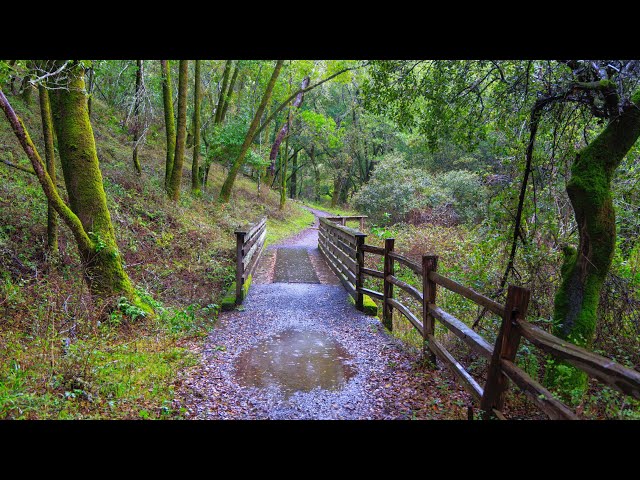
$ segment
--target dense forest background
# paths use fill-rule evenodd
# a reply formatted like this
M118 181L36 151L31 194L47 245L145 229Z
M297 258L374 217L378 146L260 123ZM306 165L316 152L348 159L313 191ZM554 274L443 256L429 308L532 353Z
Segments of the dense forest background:
M234 276L234 228L268 214L270 243L305 228L313 220L302 204L335 212L368 214L367 234L374 243L393 236L398 250L412 258L431 251L440 256L439 269L458 281L503 303L509 283L532 290L528 321L635 369L640 365L640 151L637 143L640 67L638 61L338 60L112 60L70 61L0 60L0 87L6 100L0 130L0 418L179 418L184 413L171 407L176 371L198 361L190 349L215 325L221 299ZM565 365L548 364L544 356L522 346L517 361L587 418L639 418L640 405L608 388L591 383ZM467 301L442 292L442 304L489 338L495 339L500 321ZM393 333L418 348L422 338L399 318ZM479 372L487 365L461 345L451 345ZM19 125L28 133L39 156L33 155ZM526 411L526 401L514 394L513 404ZM408 283L416 281L409 272L401 272ZM11 110L24 121L11 123ZM595 247L581 250L587 237ZM585 271L580 284L573 271Z

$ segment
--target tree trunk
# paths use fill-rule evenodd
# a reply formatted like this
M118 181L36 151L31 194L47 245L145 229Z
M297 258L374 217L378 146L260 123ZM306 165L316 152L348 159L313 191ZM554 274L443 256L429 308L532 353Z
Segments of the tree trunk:
M88 69L88 98L87 100L89 116L91 117L92 111L92 104L93 92L95 84L94 79L94 71L93 66Z
M334 180L334 186L331 203L331 207L336 207L338 204L338 200L339 198L342 185L342 181L341 177L337 176Z
M565 248L565 260L562 269L562 283L555 297L553 334L580 346L590 347L595 331L600 292L613 258L616 241L615 213L612 200L611 183L614 172L640 135L640 90L632 96L632 104L628 105L619 116L610 121L606 128L587 146L578 153L571 169L571 178L567 185L567 190L574 212L579 234L579 245L577 250L572 247ZM573 392L574 398L581 397L587 386L587 375L566 364L552 362L547 371L547 385L558 387L565 393Z
M133 152L133 164L137 174L141 176L142 172L138 156L138 147L140 132L140 121L139 117L140 97L142 93L142 85L143 65L142 60L137 60L136 81L136 85L134 102L133 121L134 126L133 133L133 141L134 145Z
M123 268L106 200L93 132L89 119L83 68L77 63L69 69L68 88L54 90L51 98L54 124L63 173L71 210L78 218L90 243L83 240L78 242L79 253L85 267L84 272L91 293L103 298L121 295L133 300L138 300L128 277Z
M276 137L270 153L270 160L269 171L271 175L275 172L275 161L278 150L281 143L289 131L291 119L291 110L290 108L287 120ZM304 93L300 92L295 98L292 108L299 108L304 98ZM301 91L307 88L311 79L307 75L303 80L301 86Z
M292 161L292 172L290 178L290 192L289 196L294 199L296 198L297 194L297 180L298 158L298 152L296 151L293 156Z
M56 181L55 159L54 146L54 137L51 110L48 91L45 85L39 84L39 99L45 149L46 169L55 187ZM51 201L48 201L47 218L47 247L50 254L56 254L58 250L58 239L57 226L58 222L54 207Z
M315 181L314 189L315 201L319 202L321 198L320 185L321 178L320 177L320 171L315 159L315 147L316 146L312 145L310 153L310 161L314 167Z
M195 194L200 194L200 186L202 182L199 167L200 145L200 132L201 126L200 109L202 97L202 91L200 78L201 74L201 60L195 60L195 72L194 111L194 144L192 168L192 192Z
M223 73L223 78L220 92L216 109L214 120L214 124L220 123L222 115L223 105L225 101L227 87L229 79L229 75L231 70L232 60L227 60Z
M178 112L175 150L172 173L170 183L169 195L172 200L176 202L180 199L180 190L184 160L184 155L186 143L187 104L188 72L188 60L180 60L179 69L178 104Z
M281 152L281 169L280 173L281 179L280 200L279 209L282 210L284 209L286 203L287 193L287 181L288 159L288 135L285 142L284 154L283 156ZM289 120L290 118L290 111L289 113Z
M219 199L223 204L229 201L234 182L238 172L242 165L247 152L252 142L258 127L261 118L271 97L272 92L283 64L285 60L278 60L272 74L259 106L255 114L242 146L239 154L230 169L220 192Z
M166 154L165 177L165 187L169 192L170 181L173 169L174 155L175 151L176 137L172 92L170 69L170 65L168 60L161 60L161 66L163 82L163 95L166 137Z
M223 122L227 112L229 105L231 96L238 76L239 70L239 65L240 64L236 63L234 69L227 91L224 98L224 102L222 106L219 123Z

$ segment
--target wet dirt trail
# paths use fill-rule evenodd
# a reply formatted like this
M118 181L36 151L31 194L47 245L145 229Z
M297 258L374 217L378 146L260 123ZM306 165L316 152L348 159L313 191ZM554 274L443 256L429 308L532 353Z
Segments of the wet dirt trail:
M184 409L187 419L433 419L464 418L469 397L453 382L423 364L418 350L409 348L383 328L377 318L364 315L349 302L347 293L321 256L317 247L317 217L314 224L295 236L267 248L259 262L248 296L240 308L220 315L217 325L201 347L193 346L201 355L201 363L184 372L177 383L175 407ZM310 209L317 216L327 216L326 212Z

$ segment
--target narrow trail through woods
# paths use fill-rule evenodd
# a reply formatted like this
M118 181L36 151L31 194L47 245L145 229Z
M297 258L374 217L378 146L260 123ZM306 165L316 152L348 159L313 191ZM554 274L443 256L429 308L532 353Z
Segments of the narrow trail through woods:
M409 348L385 330L376 317L367 316L355 309L347 293L321 256L318 247L317 217L315 224L296 235L266 249L256 270L248 297L239 309L221 315L215 328L200 349L201 363L185 372L178 381L178 406L186 409L185 417L195 419L356 419L465 418L468 397L455 383L425 366L420 360L420 352ZM317 216L328 216L325 212L308 208Z

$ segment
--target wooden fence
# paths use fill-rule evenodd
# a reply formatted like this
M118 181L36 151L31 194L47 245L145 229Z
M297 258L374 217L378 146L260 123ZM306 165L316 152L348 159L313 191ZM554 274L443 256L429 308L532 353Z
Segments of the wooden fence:
M240 305L246 296L248 283L253 272L257 264L263 249L266 236L266 222L267 218L264 217L258 222L243 229L239 229L235 231L237 243L236 252L236 271L235 294L235 304Z
M562 340L532 325L525 320L531 292L518 286L509 286L505 305L501 304L438 273L438 256L423 254L421 265L394 251L395 239L385 239L384 248L365 244L366 234L337 223L336 217L320 218L319 249L356 302L356 308L362 310L362 296L366 294L383 302L382 322L388 329L392 328L393 309L399 310L421 334L424 340L425 351L433 361L437 358L452 371L464 387L480 405L486 419L491 416L504 419L502 412L509 380L519 387L532 402L551 419L578 419L576 414L514 363L521 337L548 354L565 361L605 384L633 398L640 399L640 372L625 367L609 359ZM436 295L438 285L470 300L502 318L502 324L494 346L487 340L459 319L437 306ZM435 337L435 322L438 321L479 355L489 361L486 383L483 388ZM409 268L421 278L421 288L416 288L394 276L396 262ZM396 286L421 303L421 315L416 315L393 295ZM365 252L383 257L383 271L366 268L364 264ZM380 279L384 282L382 292L363 288L365 275Z
M329 220L340 224L345 227L347 221L355 220L360 222L360 230L364 230L364 220L369 216L361 215L356 216L333 216L323 217Z

